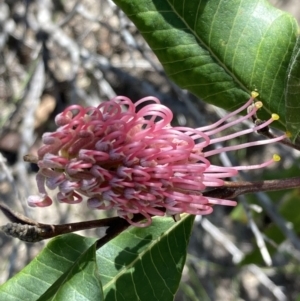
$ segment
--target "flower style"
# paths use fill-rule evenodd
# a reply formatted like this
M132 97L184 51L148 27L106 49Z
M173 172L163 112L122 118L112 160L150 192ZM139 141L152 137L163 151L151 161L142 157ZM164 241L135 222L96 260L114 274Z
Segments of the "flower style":
M152 216L175 215L183 213L198 215L210 214L215 204L233 206L237 203L233 201L203 196L203 192L208 187L216 187L224 185L224 178L235 176L239 170L244 170L264 167L279 159L276 155L270 160L258 165L231 167L213 166L208 159L212 155L258 145L266 144L284 139L285 135L275 138L220 148L205 149L227 140L259 130L267 126L279 117L275 114L267 121L257 126L229 135L213 137L222 131L255 115L262 103L253 101L258 94L254 91L251 98L240 108L211 125L195 129L180 126L174 127L170 126L173 116L172 111L163 105L154 97L143 98L134 104L127 97L119 96L96 107L84 107L77 105L71 105L55 118L58 129L54 132L44 134L42 139L44 144L38 151L38 160L39 171L36 178L40 195L28 197L29 206L45 207L53 202L48 195L45 186L51 189L58 188L57 201L73 204L82 202L83 196L87 197L88 207L95 209L116 209L119 216L136 226L143 227L150 225ZM132 221L133 214L144 214L146 222L138 223ZM241 117L236 115L248 108L247 115ZM141 110L136 108L142 105Z

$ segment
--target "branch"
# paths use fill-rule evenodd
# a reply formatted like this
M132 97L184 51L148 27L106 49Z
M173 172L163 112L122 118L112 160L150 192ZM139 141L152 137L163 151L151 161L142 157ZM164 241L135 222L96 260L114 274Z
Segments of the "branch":
M54 237L59 235L93 228L108 227L105 236L98 240L97 247L99 248L122 232L131 225L124 219L119 217L115 217L81 222L64 224L60 225L48 224L39 223L19 213L15 212L1 202L0 204L0 209L8 219L12 222L0 228L6 234L27 242L35 242ZM300 187L300 177L280 180L273 180L254 182L241 181L237 182L225 182L223 187L216 188L203 193L204 196L225 199L233 199L242 194L266 191L272 191ZM134 222L142 221L145 217L140 214L136 214L133 218Z
M64 224L60 225L39 223L19 213L12 210L4 204L0 202L0 209L8 219L12 222L5 225L0 228L5 234L18 238L23 241L30 242L37 242L46 239L52 238L62 234L64 234L95 228L104 227L108 227L105 236L98 241L101 246L129 227L131 225L124 219L119 217L115 217L88 221ZM134 222L142 221L145 217L140 214L136 214L133 219Z
M240 195L250 193L270 191L276 191L294 188L300 188L300 177L294 177L294 178L274 180L269 180L252 182L246 181L237 181L233 182L225 181L224 186L220 187L221 188L216 188L207 192L202 194L209 197L215 197L223 199L233 199Z

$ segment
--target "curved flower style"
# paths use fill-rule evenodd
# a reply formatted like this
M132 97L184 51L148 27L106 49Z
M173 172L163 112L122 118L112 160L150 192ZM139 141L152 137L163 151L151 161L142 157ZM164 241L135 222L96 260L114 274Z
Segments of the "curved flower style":
M210 126L194 129L186 127L173 127L170 124L174 115L154 97L146 97L133 104L129 98L119 96L96 107L83 107L73 104L56 117L57 131L43 134L43 145L38 152L38 165L40 169L37 175L37 180L40 196L32 196L27 200L30 206L44 207L52 203L44 184L50 189L58 188L57 200L71 204L80 203L86 195L88 206L94 209L117 209L118 215L137 227L145 227L151 224L151 216L176 215L184 212L196 215L210 214L214 204L234 206L237 202L203 196L202 192L208 187L223 186L224 178L234 176L241 170L264 167L272 163L277 157L259 165L232 167L231 168L212 165L207 157L220 153L282 140L286 135L281 137L210 150L206 151L205 147L262 129L279 117L274 113L269 120L258 126L229 135L213 138L216 134L254 115L261 106L261 102L252 103L257 94L252 92L252 96L246 104ZM147 222L137 223L132 222L133 214L143 214ZM237 114L248 108L247 116L238 117ZM138 112L136 108L142 104L143 106Z

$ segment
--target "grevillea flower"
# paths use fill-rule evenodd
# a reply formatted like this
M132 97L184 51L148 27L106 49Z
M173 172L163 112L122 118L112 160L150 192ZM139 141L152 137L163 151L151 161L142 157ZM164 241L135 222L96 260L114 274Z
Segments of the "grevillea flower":
M58 127L55 132L44 134L42 139L44 144L38 151L38 167L37 182L40 195L28 197L29 206L45 207L53 202L48 195L45 186L51 189L58 188L57 201L73 204L82 202L83 196L87 197L87 205L93 209L116 209L119 216L125 218L129 223L141 227L151 225L151 216L175 215L183 213L198 215L210 214L215 204L233 206L237 203L233 201L203 196L206 187L218 187L224 185L224 178L235 176L239 170L244 170L265 167L277 160L278 155L268 161L258 165L231 167L214 166L210 163L209 157L220 153L273 142L284 139L285 135L272 139L258 141L220 148L207 147L262 129L280 117L275 114L267 121L257 126L228 135L219 136L222 131L255 115L262 103L253 101L258 94L252 92L252 96L245 105L211 125L195 129L184 127L174 127L170 126L173 116L172 111L163 105L154 97L143 98L134 104L127 97L119 96L96 107L84 107L77 105L70 106L54 119ZM146 222L134 223L131 218L138 213L144 215ZM248 108L248 113L240 118L237 114ZM136 109L142 105L141 110Z

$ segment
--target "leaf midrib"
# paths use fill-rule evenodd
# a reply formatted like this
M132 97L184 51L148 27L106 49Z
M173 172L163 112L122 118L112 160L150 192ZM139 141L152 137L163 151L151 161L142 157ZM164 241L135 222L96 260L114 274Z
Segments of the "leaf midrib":
M181 215L181 221L178 223L174 222L174 225L169 228L168 230L163 233L163 235L157 237L157 239L152 240L147 249L146 247L145 250L138 254L138 256L129 264L125 266L124 267L120 272L103 286L103 291L107 290L105 289L107 288L115 283L116 283L117 279L119 279L122 275L126 274L131 267L143 257L143 255L151 250L153 246L154 245L163 237L167 236L168 232L169 233L175 228L179 226L179 223L181 223L190 216L188 214L185 214Z
M179 18L196 38L201 45L202 45L205 50L209 52L212 58L216 61L219 66L221 66L228 75L233 78L234 82L235 82L244 90L249 93L249 91L244 84L240 81L238 79L219 58L212 50L200 37L195 30L193 30L185 20L185 19L180 16L177 12L175 8L170 2L170 0L166 0L172 8L173 9L173 13ZM202 1L200 1L198 5L197 11L197 15L195 18L195 22L197 21L198 17L199 6L200 6Z

